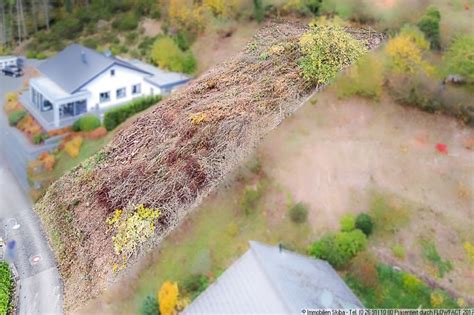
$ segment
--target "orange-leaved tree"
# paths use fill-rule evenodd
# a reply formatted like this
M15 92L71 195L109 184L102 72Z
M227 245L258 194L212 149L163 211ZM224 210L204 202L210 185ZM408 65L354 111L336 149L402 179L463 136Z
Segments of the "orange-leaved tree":
M178 301L179 290L176 282L165 281L161 287L158 293L157 298L159 302L160 314L163 315L172 315L176 313L176 308Z

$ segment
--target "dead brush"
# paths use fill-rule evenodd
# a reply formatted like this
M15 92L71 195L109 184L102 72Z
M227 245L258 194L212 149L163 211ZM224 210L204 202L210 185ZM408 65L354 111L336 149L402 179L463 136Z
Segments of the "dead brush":
M86 171L82 166L65 175L52 186L37 206L38 212L52 214L58 211L57 204L78 198L83 201L72 210L77 227L86 236L82 240L70 238L64 243L67 247L68 259L61 264L61 273L65 275L66 309L70 309L72 299L68 299L68 294L75 295L75 301L83 300L98 293L114 275L111 268L115 258L112 242L106 231L106 218L117 209L131 209L136 205L143 204L160 209L161 215L154 237L140 248L139 253L156 245L193 208L251 153L261 138L295 110L314 92L315 88L301 77L298 64L301 54L298 48L298 39L307 29L301 24L280 22L267 25L255 37L251 45L235 58L211 70L137 119L133 124L117 133L112 141L103 151L105 158L90 170L94 175L92 180L85 185L80 179ZM105 280L86 283L74 281L84 271L94 278ZM349 30L357 39L366 40L368 32ZM374 48L376 39L380 42L381 37L367 41L369 48ZM53 221L47 223L46 230L57 223ZM269 56L263 60L258 57L265 52ZM83 258L75 261L75 257Z

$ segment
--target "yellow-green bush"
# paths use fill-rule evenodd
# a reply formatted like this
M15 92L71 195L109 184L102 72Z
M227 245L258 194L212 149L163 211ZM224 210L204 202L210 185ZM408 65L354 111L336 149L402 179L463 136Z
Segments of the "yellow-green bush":
M148 238L152 236L155 230L155 222L160 216L160 209L147 208L142 205L138 205L133 211L127 212L120 210L116 210L113 215L106 220L106 223L115 229L115 235L113 236L114 248L116 254L126 256L131 254L135 251L137 246L145 242Z
M309 30L300 38L299 45L303 56L300 61L300 65L302 70L302 76L307 80L317 84L325 84L335 77L343 68L358 60L366 51L365 45L355 39L341 27L336 25L312 25Z

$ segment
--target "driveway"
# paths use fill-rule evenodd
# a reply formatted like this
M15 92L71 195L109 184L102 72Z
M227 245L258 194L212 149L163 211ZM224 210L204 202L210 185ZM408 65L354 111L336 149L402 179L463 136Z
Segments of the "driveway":
M62 314L62 284L51 249L42 231L41 223L33 210L33 206L26 192L22 189L17 180L13 175L5 159L4 145L0 143L0 234L7 242L14 240L15 244L14 250L10 252L11 260L17 270L19 278L19 314ZM2 105L6 93L20 89L22 82L22 78L16 79L8 77L0 76L0 98ZM1 133L9 132L8 127L1 123L0 128ZM28 60L26 65L33 65L38 62ZM4 123L6 118L2 111L0 118Z

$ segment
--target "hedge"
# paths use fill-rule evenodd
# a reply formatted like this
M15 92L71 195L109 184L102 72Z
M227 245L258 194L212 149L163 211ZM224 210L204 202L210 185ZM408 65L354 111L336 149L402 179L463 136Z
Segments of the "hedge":
M2 260L0 263L0 314L6 314L8 313L13 284L12 275L8 263Z
M104 114L104 125L107 130L110 131L114 129L123 122L127 119L135 114L144 110L159 102L163 98L158 95L156 96L150 96L137 99L128 104L112 109Z
M101 123L99 118L97 116L91 115L85 115L79 119L79 126L81 131L92 131L99 127L100 127Z
M26 111L20 110L12 113L8 116L8 120L10 125L12 126L16 126L27 114Z

